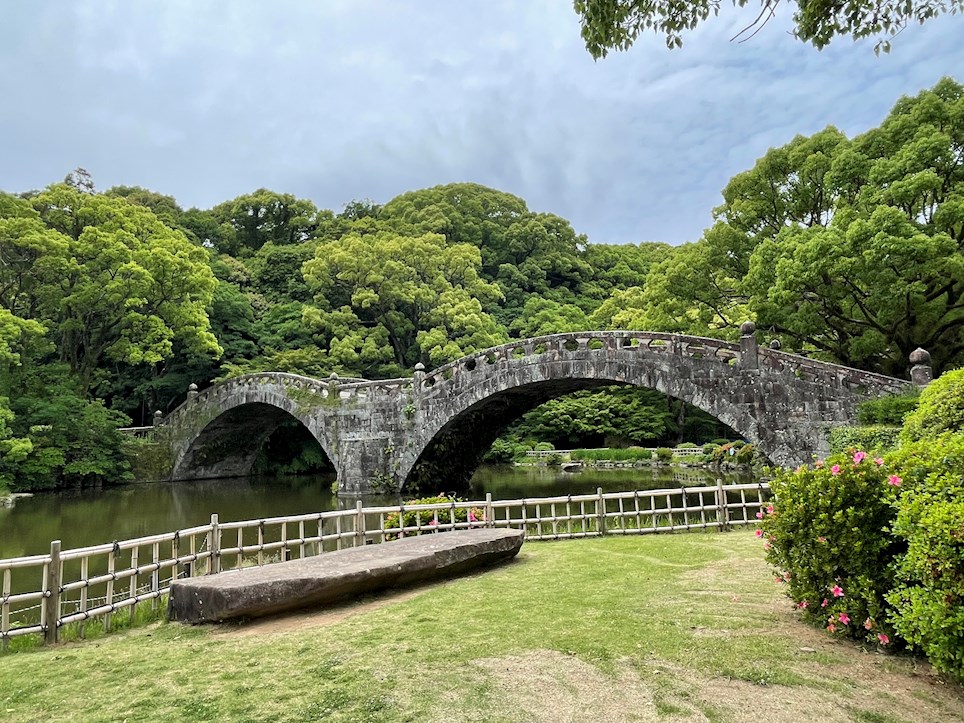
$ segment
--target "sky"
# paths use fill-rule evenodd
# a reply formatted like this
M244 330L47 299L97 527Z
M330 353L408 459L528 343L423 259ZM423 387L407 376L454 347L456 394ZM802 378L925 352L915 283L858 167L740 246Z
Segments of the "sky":
M660 37L644 34L631 49L595 62L581 43L578 18L567 0L231 0L31 0L0 0L0 189L16 193L58 182L74 167L86 167L99 189L134 184L174 196L182 206L206 208L259 188L294 194L336 211L355 198L384 203L402 192L454 182L476 182L518 195L534 210L564 216L593 243L660 241L676 244L697 239L709 224L727 181L772 148L832 125L852 136L878 125L901 95L915 95L947 74L964 83L964 16L947 16L902 31L889 55L875 56L872 42L839 38L821 52L789 36L791 6L780 5L777 17L747 43L729 41L758 11L723 6L719 15L685 36L682 50L668 50Z

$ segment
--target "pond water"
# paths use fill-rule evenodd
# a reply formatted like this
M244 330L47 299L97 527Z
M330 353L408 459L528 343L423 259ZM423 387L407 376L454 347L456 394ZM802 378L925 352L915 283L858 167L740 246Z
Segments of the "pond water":
M332 475L271 478L242 478L189 482L137 484L91 490L43 494L18 499L13 508L0 508L0 559L48 552L51 539L60 539L64 549L134 538L208 523L213 512L223 521L250 519L324 511L355 504L354 500L338 500L331 491ZM495 499L511 499L594 493L600 487L607 492L715 484L717 473L709 469L685 468L585 469L569 473L556 468L534 467L480 467L473 478L470 499L482 499L490 491ZM366 504L392 504L398 501L394 498L366 498ZM723 476L726 483L753 481L749 477Z

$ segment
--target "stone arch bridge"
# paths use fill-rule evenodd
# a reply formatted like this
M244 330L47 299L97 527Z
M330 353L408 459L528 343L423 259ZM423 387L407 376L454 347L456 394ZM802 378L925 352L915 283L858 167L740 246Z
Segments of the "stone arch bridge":
M467 356L427 373L418 366L412 378L374 381L332 378L321 380L283 373L260 373L235 378L189 394L189 399L158 425L156 437L170 449L170 477L175 480L238 476L249 472L262 445L279 425L292 417L308 428L336 468L340 495L402 489L407 484L434 477L443 487L455 488L468 479L495 438L518 416L550 399L574 391L614 385L635 385L652 388L704 409L753 443L775 465L794 466L828 452L827 429L854 422L859 401L902 392L930 380L929 356L918 350L911 382L814 360L757 345L752 323L746 323L739 344L685 335L628 331L566 333L516 341Z

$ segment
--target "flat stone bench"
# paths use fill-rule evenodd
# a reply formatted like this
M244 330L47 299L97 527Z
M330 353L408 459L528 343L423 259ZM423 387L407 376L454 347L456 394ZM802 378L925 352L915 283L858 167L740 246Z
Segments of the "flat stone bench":
M383 543L350 548L310 557L176 581L171 584L168 611L168 619L191 623L213 622L240 617L255 617L335 602L382 589L457 575L476 568L508 560L517 554L523 542L524 534L522 530L481 528L420 535Z

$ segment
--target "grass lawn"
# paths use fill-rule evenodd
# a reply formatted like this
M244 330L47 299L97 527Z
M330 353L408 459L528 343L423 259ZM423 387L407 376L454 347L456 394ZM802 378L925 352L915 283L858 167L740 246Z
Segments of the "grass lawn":
M884 654L829 637L798 622L765 564L759 541L749 531L526 543L516 562L448 582L375 597L344 607L237 625L197 627L160 623L77 643L0 655L0 720L9 721L317 721L803 721L964 721L964 694L959 686L941 680L919 659Z

